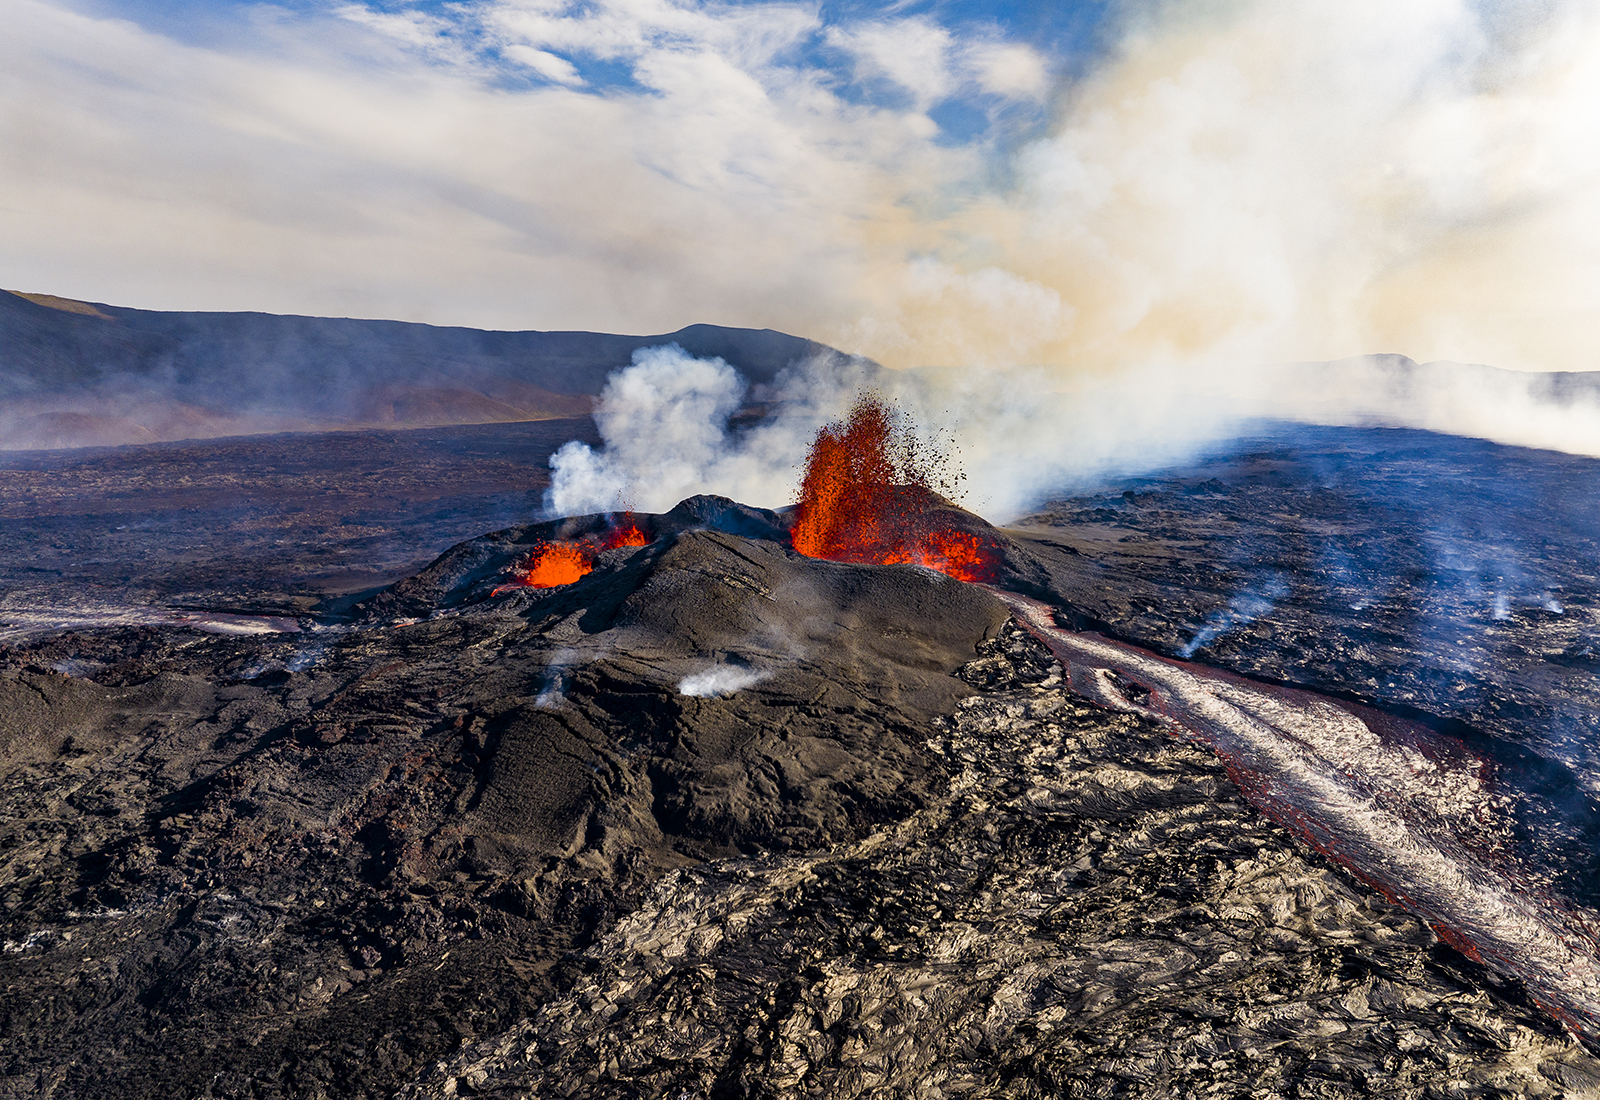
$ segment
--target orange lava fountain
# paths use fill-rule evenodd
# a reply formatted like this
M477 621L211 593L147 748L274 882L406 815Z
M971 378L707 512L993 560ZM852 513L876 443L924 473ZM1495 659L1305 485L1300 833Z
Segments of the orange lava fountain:
M546 543L535 550L519 575L523 586L545 588L573 583L592 570L592 563L579 545L568 543Z
M493 590L495 596L521 587L552 588L574 583L592 571L595 560L600 553L621 547L637 547L646 545L651 541L639 527L630 510L601 537L572 541L550 541L539 543L522 564L513 570L514 580Z
M807 556L842 561L885 564L908 563L931 568L964 581L983 582L995 577L998 549L982 536L950 526L938 513L949 513L949 504L931 488L932 464L923 455L900 415L875 396L869 395L857 399L846 421L824 425L810 448L791 535L793 549Z

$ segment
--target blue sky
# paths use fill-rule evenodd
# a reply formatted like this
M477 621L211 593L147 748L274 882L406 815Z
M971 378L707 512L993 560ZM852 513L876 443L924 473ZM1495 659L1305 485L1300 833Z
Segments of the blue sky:
M1060 3L995 3L982 0L939 0L894 4L846 1L817 4L825 24L860 22L893 17L924 17L956 30L996 27L1009 36L1025 39L1043 51L1064 58L1078 57L1096 48L1097 29L1107 18L1109 0L1064 0ZM175 36L203 42L228 33L226 24L237 26L241 13L265 6L246 0L94 0L79 7L122 17ZM370 6L392 12L412 10L442 15L460 7L462 0L382 0ZM338 6L319 0L281 0L272 6L288 12L314 13Z
M1042 57L1056 81L1070 81L1083 73L1105 45L1106 33L1114 27L1111 0L1078 0L1060 3L985 3L980 0L931 0L894 4L844 1L811 5L819 15L817 30L798 45L793 62L832 74L841 96L861 102L905 102L904 91L891 82L858 73L848 52L829 42L828 28L895 21L921 21L947 29L954 40L989 39L1025 43ZM280 0L273 4L239 0L81 0L78 9L126 19L178 41L195 45L239 49L261 48L263 25L276 27L317 21L352 5L328 0ZM952 144L997 138L1002 142L1029 133L1047 120L1043 109L1019 110L1017 104L997 104L992 98L964 87L928 107L928 115L940 124L940 141ZM423 14L438 21L438 32L480 52L485 58L498 59L498 51L478 35L469 14L481 4L460 0L366 0L366 9L396 16ZM630 66L577 50L562 55L595 91L635 88ZM499 76L510 86L541 82L543 77L511 64ZM720 7L793 6L780 0L749 0Z

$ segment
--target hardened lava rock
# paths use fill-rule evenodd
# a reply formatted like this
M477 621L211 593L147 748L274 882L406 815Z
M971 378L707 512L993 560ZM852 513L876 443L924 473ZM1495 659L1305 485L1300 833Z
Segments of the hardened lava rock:
M1600 540L1599 460L1411 430L1262 425L1260 436L1230 443L1177 469L1109 484L1103 492L1051 501L1014 522L1009 587L1071 610L1072 623L1166 655L1188 658L1259 679L1301 686L1424 718L1496 761L1501 790L1515 797L1521 868L1587 904L1600 895L1600 802L1593 777L1600 772L1600 581L1595 568Z
M778 542L730 533L752 517L706 500L672 532L659 516L653 545L611 552L578 584L491 597L476 539L402 593L463 591L469 596L441 616L253 637L142 627L50 635L0 651L0 1096L122 1100L138 1097L385 1098L464 1041L505 1028L566 988L569 960L630 911L666 871L721 857L830 848L902 819L948 785L947 764L923 746L927 723L973 690L951 675L1007 618L991 593L914 567L859 567L798 557ZM508 563L520 552L489 539Z
M989 689L934 726L931 747L956 773L948 793L899 823L830 850L715 862L675 872L584 956L585 966L566 993L501 1034L470 1044L402 1095L408 1100L460 1097L1110 1097L1544 1097L1589 1095L1600 1086L1600 1064L1526 1001L1443 944L1414 919L1331 871L1251 809L1211 755L1138 718L1103 712L1066 693L1045 652L1013 625L961 674Z
M646 523L652 544L604 551L574 585L493 593L538 540L584 534L563 524L508 529L465 542L335 624L306 622L303 634L205 635L172 622L31 636L0 651L0 1097L367 1100L428 1096L1560 1096L1592 1093L1600 1066L1517 991L1438 943L1424 926L1329 869L1250 808L1212 757L1135 718L1098 711L1066 692L1050 657L1013 626L993 593L911 566L860 566L798 557L783 541L783 516L700 497Z

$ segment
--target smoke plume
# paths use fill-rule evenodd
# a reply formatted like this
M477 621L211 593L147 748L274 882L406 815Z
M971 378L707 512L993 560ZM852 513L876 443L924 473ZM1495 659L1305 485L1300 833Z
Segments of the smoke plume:
M721 665L684 677L678 685L678 693L687 696L707 698L732 694L768 679L771 674L741 666Z
M749 389L741 375L720 358L694 358L675 344L636 351L632 364L615 372L606 384L594 415L606 446L599 452L576 440L565 445L552 457L552 485L545 498L546 513L555 516L633 508L664 512L686 496L710 492L764 507L791 501L806 449L818 426L837 417L861 385L877 375L866 363L828 356L795 365L766 390L773 412L746 432L730 431L729 420L744 404Z

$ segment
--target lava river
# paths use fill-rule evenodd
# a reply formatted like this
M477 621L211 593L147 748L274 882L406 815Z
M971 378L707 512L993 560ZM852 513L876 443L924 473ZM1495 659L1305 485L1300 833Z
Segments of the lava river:
M1263 812L1423 919L1447 942L1497 970L1517 977L1544 1008L1590 1045L1600 1043L1600 960L1586 918L1539 886L1519 884L1504 843L1504 805L1494 791L1490 765L1459 744L1400 720L1298 689L1277 688L1158 656L1096 636L1061 630L1046 604L994 589L1059 659L1074 691L1103 706L1152 718L1216 752L1246 796Z

